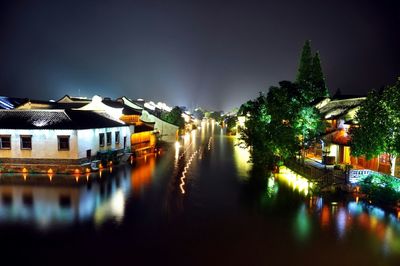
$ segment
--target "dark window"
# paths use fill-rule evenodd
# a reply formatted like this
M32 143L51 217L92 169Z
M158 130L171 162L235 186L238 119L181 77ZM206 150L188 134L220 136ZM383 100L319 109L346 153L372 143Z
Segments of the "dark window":
M11 137L9 136L0 136L0 148L3 149L11 149Z
M58 149L61 150L69 150L69 136L58 136Z
M87 156L85 156L89 159L91 159L91 150L87 150L86 152Z
M103 147L105 145L104 134L105 133L100 133L99 136L99 143L100 147Z
M111 132L107 132L106 135L107 145L111 145L112 140L111 137Z
M121 132L117 131L115 133L115 143L118 144L120 143L120 133Z
M32 137L30 136L22 136L21 135L20 140L21 149L30 149L28 150L32 149Z

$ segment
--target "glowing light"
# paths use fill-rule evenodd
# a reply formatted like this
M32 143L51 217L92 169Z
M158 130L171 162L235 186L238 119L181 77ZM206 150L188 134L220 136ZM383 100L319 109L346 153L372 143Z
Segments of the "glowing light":
M23 174L24 181L26 181L27 177L27 174Z
M307 196L309 188L312 188L312 184L305 178L300 175L297 174L286 167L283 166L279 168L279 173L274 175L278 178L286 182L289 186L293 188L293 190L297 190Z
M182 195L183 194L185 194L185 188L184 190L185 181L184 181L186 178L186 174L192 162L192 161L198 152L197 149L191 156L188 161L183 170L181 178L180 177L181 182L180 187Z
M80 170L76 168L74 171L74 174L80 174Z
M47 172L47 173L51 175L52 174L54 173L52 169L53 168L49 168Z
M91 172L90 168L87 168L85 169L86 173L90 173Z
M22 171L22 173L27 173L29 171L25 168L23 168Z

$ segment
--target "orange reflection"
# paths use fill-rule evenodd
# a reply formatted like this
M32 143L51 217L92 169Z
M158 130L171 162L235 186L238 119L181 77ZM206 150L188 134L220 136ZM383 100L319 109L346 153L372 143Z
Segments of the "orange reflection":
M146 161L141 160L132 170L131 175L131 182L133 189L133 194L135 195L139 194L141 188L145 186L151 182L151 178L153 171L155 167L155 157L153 156L149 156L146 160Z
M329 207L325 205L325 207L324 205L322 209L321 220L321 226L324 227L328 227L330 222L330 214Z

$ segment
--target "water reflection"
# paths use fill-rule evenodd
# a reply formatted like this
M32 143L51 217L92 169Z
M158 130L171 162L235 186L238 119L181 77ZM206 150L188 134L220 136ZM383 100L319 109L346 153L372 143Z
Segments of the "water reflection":
M149 156L145 160L136 163L136 167L122 166L113 173L108 169L95 174L87 174L83 176L64 176L53 174L49 175L5 174L1 174L0 181L0 224L24 224L42 229L48 229L73 224L77 222L92 222L98 226L110 220L117 224L123 222L126 198L132 193L136 196L140 194L141 190L151 182L152 172L155 166L155 156ZM128 179L127 171L131 171Z
M368 239L368 243L375 244L374 248L381 249L383 254L400 254L400 222L398 217L394 214L363 202L359 202L357 197L355 196L349 200L342 198L333 200L319 196L310 195L308 189L311 187L309 182L287 169L283 168L275 177L279 180L279 185L289 187L295 191L300 192L304 197L303 202L298 208L294 220L294 236L301 241L305 241L311 238L312 228L321 228L322 231L334 232L339 240L344 242L354 238L361 238L361 235L367 235Z

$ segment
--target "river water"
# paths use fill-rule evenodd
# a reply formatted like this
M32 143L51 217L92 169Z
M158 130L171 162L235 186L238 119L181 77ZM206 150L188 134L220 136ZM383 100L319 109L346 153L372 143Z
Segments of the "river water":
M398 215L360 202L356 196L320 196L312 194L313 185L283 167L277 175L267 174L254 170L248 162L249 155L246 150L237 146L235 137L227 137L221 128L209 122L203 123L201 128L183 137L177 145L166 148L156 155L150 155L128 164L85 176L49 176L0 174L0 238L2 258L18 262L54 264L127 265L354 265L400 265L400 221Z

